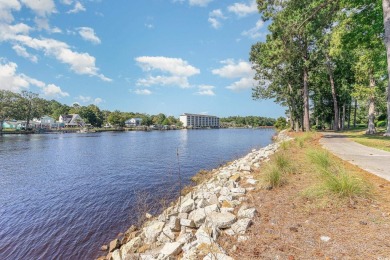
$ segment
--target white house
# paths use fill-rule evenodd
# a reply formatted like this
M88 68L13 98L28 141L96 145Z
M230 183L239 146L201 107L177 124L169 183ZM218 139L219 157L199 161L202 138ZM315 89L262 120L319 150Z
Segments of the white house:
M59 120L59 122L64 124L65 127L83 127L85 124L84 120L77 114L72 114L68 115L60 115Z
M132 118L130 119L129 119L125 121L125 125L128 127L140 126L142 122L142 119L140 118Z
M31 123L34 127L39 128L49 128L56 127L57 125L54 118L46 115L42 117L38 119L39 118L34 118Z

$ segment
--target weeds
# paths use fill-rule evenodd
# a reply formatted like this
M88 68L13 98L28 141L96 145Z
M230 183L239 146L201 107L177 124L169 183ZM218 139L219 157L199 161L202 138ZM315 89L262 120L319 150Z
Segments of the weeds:
M306 153L309 160L313 165L315 169L320 175L323 181L321 186L321 190L329 192L339 196L340 197L348 197L367 196L369 187L366 185L359 179L346 172L342 165L339 163L332 162L331 157L328 152L323 150L318 151L310 150ZM318 193L322 195L322 192Z
M286 183L288 174L294 173L295 169L294 165L292 161L287 155L286 153L280 152L274 155L274 157L269 164L265 167L264 172L263 179L267 188L272 188L279 187Z
M280 170L276 165L271 165L265 169L264 176L264 180L268 186L268 187L272 188L279 187L285 182L283 174Z

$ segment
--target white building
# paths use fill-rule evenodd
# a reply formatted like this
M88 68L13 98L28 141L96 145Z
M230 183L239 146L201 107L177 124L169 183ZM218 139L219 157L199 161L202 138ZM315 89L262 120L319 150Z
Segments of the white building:
M220 125L219 118L215 116L197 114L193 114L185 113L184 114L180 116L180 120L183 124L183 127L204 128L203 127L219 128Z
M72 114L68 115L60 115L59 120L60 123L64 124L65 127L83 127L85 124L84 120L77 114Z
M129 119L125 121L125 125L128 127L140 126L142 123L142 119L140 118L132 118L130 119Z

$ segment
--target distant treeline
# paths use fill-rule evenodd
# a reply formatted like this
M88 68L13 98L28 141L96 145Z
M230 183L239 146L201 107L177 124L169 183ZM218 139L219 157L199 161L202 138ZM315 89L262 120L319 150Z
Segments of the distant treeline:
M96 105L82 106L76 103L71 106L66 105L54 100L48 100L41 98L40 99L38 94L27 91L22 91L20 94L5 90L0 90L0 125L5 120L23 120L27 122L27 124L34 118L39 118L46 115L58 120L60 115L71 114L79 114L84 121L96 127L101 127L108 123L114 126L125 126L125 121L131 118L142 118L142 124L147 126L155 124L162 125L181 125L179 119L172 116L167 116L161 113L156 115L149 115L144 113L124 112L117 110L114 111L102 110Z
M151 115L143 113L131 112L122 112L118 110L112 111L102 110L96 105L92 105L82 106L76 103L71 106L66 105L54 100L48 100L40 98L38 94L23 90L20 94L5 90L0 90L0 125L5 120L22 120L28 123L34 118L39 118L46 115L58 120L60 115L71 114L79 114L82 119L87 123L97 127L101 127L108 123L114 126L124 126L127 119L134 118L142 118L142 125L148 126L153 125L174 125L181 126L182 124L179 119L172 116L168 116L162 113L155 115ZM246 117L233 116L235 117L221 118L221 123L226 126L234 126L238 127L245 126L271 126L275 124L275 119L263 117L248 116Z
M249 126L257 127L258 126L272 126L274 125L276 120L272 118L256 116L248 116L244 117L238 116L230 116L232 117L223 118L219 119L222 126L240 127Z

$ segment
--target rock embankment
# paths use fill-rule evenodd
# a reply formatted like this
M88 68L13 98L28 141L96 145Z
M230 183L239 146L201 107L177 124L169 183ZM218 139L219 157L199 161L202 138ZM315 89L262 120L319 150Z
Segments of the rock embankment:
M247 192L255 189L257 181L251 176L252 171L259 168L262 162L266 161L278 148L281 142L291 139L282 131L278 136L276 142L258 150L254 150L244 157L234 161L227 165L215 170L213 176L207 181L193 188L193 190L179 200L172 206L164 210L162 214L146 222L141 229L136 229L133 225L120 239L116 239L103 249L109 252L107 256L100 257L99 259L118 260L124 260L141 259L145 260L158 259L182 259L191 260L195 259L214 260L225 260L234 259L227 255L225 250L217 243L217 238L223 233L233 237L239 241L243 241L249 238L245 234L257 213L256 209L247 205Z

